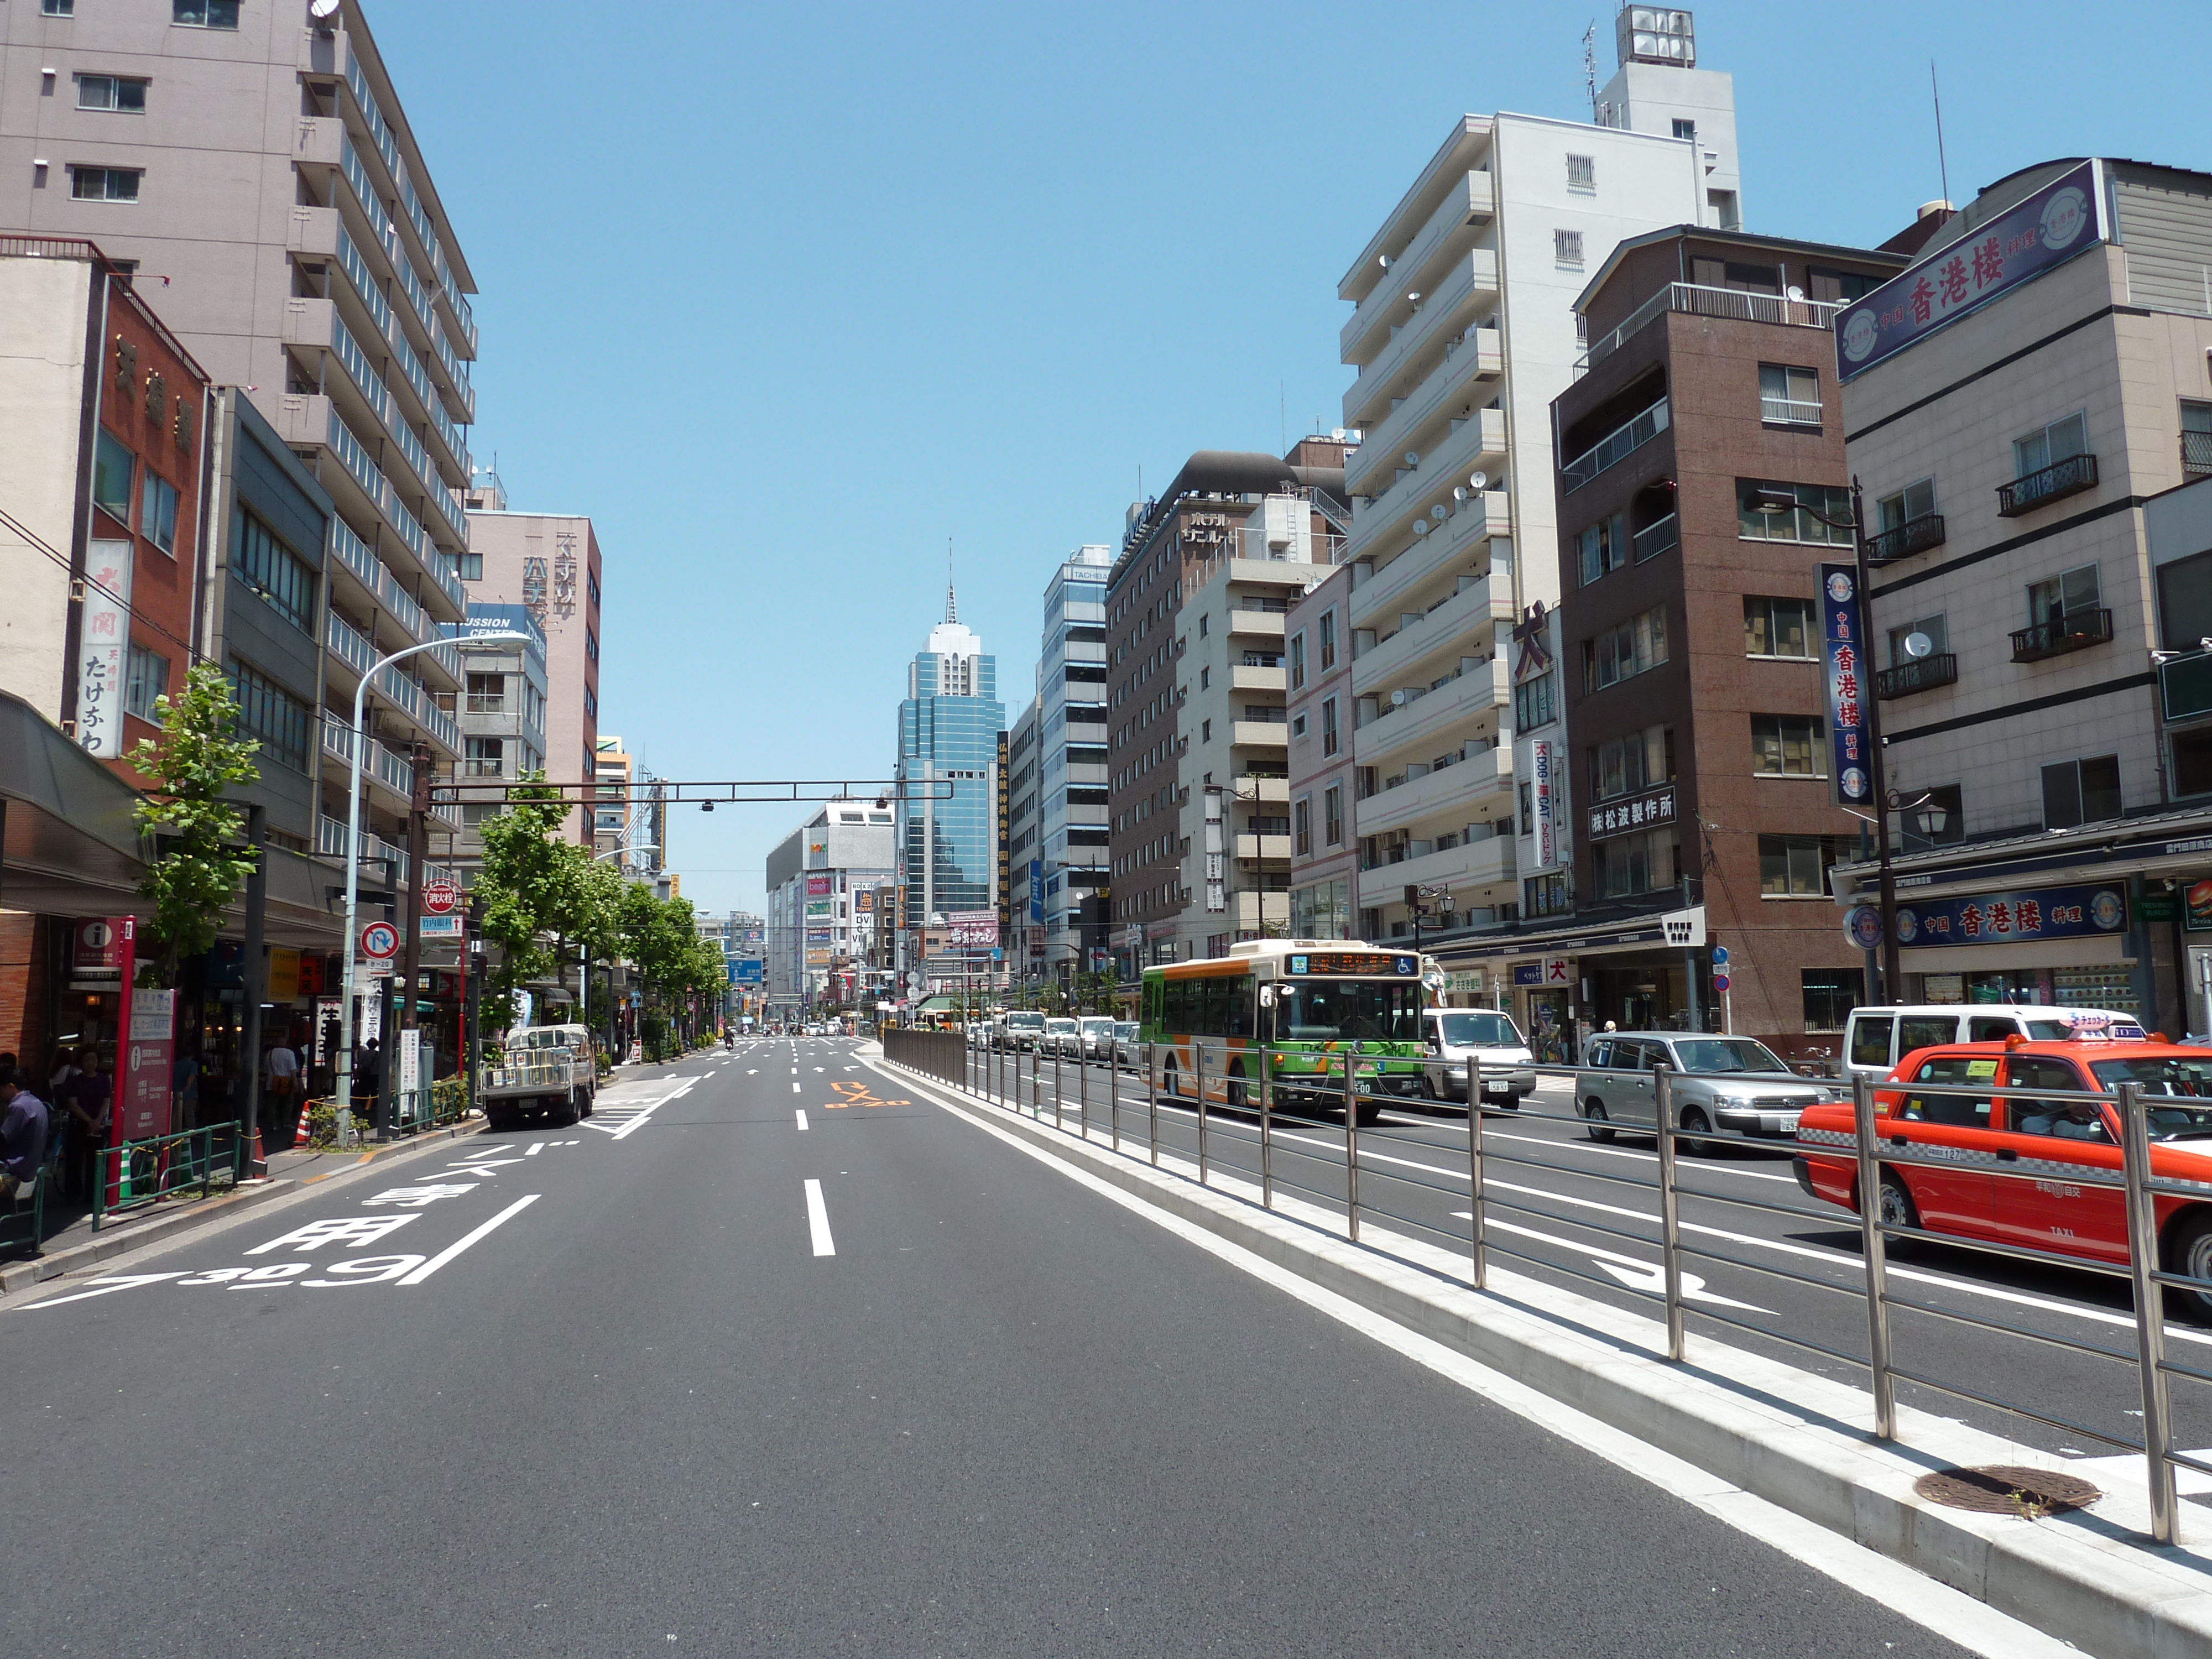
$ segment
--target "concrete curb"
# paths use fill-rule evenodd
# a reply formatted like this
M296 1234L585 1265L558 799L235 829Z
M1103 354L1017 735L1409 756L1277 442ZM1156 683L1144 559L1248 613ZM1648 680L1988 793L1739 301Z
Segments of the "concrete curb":
M368 1155L317 1176L278 1177L194 1204L187 1208L118 1224L114 1231L103 1231L84 1243L43 1255L0 1268L0 1297L50 1280L61 1278L127 1253L252 1208L283 1194L303 1192L322 1182L348 1174L374 1161L380 1162L434 1144L480 1133L483 1124L478 1120L426 1132L408 1140L369 1149Z
M1900 1409L1899 1441L1876 1443L1866 1391L1694 1334L1687 1364L1666 1362L1662 1324L1492 1263L1485 1291L1468 1287L1468 1259L1363 1218L1363 1245L1348 1242L1341 1217L1297 1199L1278 1196L1273 1211L1260 1208L1256 1183L1217 1173L1200 1188L1194 1163L1164 1153L1159 1167L969 1095L904 1066L878 1062L980 1125L1007 1132L1103 1181L1781 1507L2090 1652L2116 1659L2212 1659L2212 1515L2191 1504L2183 1522L2199 1539L2170 1549L2149 1545L2145 1490L2133 1484L2087 1510L2045 1520L1980 1515L1926 1504L1911 1489L1919 1476L1943 1467L2002 1464L2063 1467L2067 1461L1917 1410Z

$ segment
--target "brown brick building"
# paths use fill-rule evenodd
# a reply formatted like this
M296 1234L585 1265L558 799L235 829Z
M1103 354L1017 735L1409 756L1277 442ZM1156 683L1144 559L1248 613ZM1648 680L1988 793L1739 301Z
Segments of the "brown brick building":
M1574 930L1546 948L1572 957L1585 1019L1635 1026L1721 1024L1711 981L1711 944L1729 947L1733 1028L1798 1054L1818 1050L1862 993L1860 954L1844 939L1828 890L1829 866L1856 854L1859 821L1834 805L1826 747L1816 611L1817 564L1850 559L1850 537L1812 516L1847 520L1850 508L1830 325L1836 308L1900 267L1893 255L1683 227L1622 242L1578 300L1590 344L1579 378L1554 404L1560 536L1562 673L1569 738L1576 903ZM1656 912L1702 907L1709 943L1692 951L1618 937ZM1791 491L1808 512L1761 515L1749 503L1758 489Z

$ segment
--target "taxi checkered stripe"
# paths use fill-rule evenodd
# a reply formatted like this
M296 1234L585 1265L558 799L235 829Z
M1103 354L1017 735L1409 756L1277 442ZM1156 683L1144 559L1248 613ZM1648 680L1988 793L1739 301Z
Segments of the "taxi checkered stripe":
M2027 1158L2000 1158L1996 1152L1958 1147L1937 1143L1909 1139L1906 1148L1919 1158L1969 1167L1985 1168L2010 1176L2078 1181L2085 1175L2111 1176L2118 1172L2104 1167L2076 1161ZM1856 1150L1857 1143L1856 1133L1801 1127L1797 1138L1802 1141ZM2212 1182L2193 1181L2182 1177L2160 1176L2157 1184L2212 1193Z

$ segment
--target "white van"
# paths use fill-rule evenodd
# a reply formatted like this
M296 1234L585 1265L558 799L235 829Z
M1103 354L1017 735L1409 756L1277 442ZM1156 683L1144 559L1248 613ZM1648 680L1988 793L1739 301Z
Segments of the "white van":
M1470 1054L1478 1060L1485 1101L1516 1109L1536 1087L1534 1056L1511 1017L1502 1011L1430 1008L1422 1016L1426 1052L1422 1084L1424 1097L1465 1103L1468 1085L1468 1066Z
M2095 1024L2110 1041L2142 1041L2147 1036L2134 1016L2113 1012L2039 1005L1952 1004L1945 1005L1869 1006L1851 1012L1843 1047L1845 1079L1862 1073L1883 1080L1905 1055L1929 1046L1972 1042L1993 1042L2016 1036L2039 1042L2071 1040L2077 1024Z

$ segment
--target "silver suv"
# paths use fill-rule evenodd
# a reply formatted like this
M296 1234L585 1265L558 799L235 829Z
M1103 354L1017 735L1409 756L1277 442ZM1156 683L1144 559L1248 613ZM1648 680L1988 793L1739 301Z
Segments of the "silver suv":
M1533 1054L1510 1015L1495 1010L1429 1009L1421 1017L1427 1054L1422 1081L1423 1097L1464 1104L1467 1098L1468 1057L1476 1059L1485 1102L1513 1109L1534 1091L1536 1081Z
M1676 1127L1692 1132L1730 1131L1782 1139L1794 1139L1803 1109L1843 1097L1845 1091L1802 1079L1763 1044L1751 1038L1701 1034L1647 1032L1606 1033L1590 1043L1584 1069L1577 1078L1577 1109L1592 1141L1612 1140L1616 1127L1656 1127L1656 1067L1662 1064L1674 1071L1672 1089ZM1686 1143L1686 1152L1718 1151L1718 1143Z

